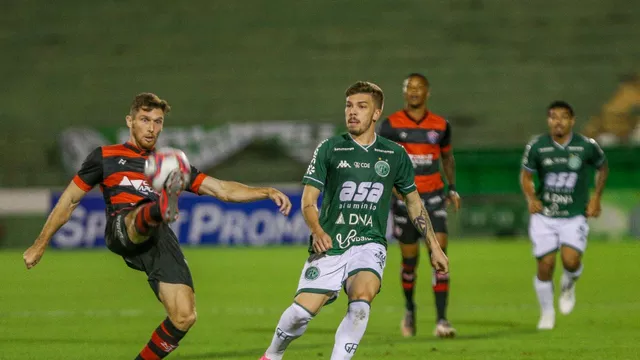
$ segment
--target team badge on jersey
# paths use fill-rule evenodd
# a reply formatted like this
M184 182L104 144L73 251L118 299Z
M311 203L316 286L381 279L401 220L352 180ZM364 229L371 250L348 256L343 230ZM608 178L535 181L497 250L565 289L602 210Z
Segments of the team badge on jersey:
M582 164L582 161L579 156L572 154L571 154L568 161L568 167L573 170L576 170L580 168Z
M439 133L436 131L432 130L428 132L427 131L427 136L430 143L435 144L438 142L439 138Z
M375 165L374 167L376 172L379 176L384 177L388 176L388 175L390 171L390 167L388 163L384 160L380 159Z

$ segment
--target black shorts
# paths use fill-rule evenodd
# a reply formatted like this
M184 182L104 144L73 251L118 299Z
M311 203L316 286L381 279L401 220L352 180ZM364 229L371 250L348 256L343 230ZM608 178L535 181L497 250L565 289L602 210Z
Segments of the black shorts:
M168 225L164 223L159 225L152 233L149 239L139 245L134 243L128 238L125 222L125 216L134 208L122 210L108 217L105 232L105 241L108 248L113 252L122 256L129 267L147 273L148 281L152 289L159 299L159 282L178 284L184 284L194 289L192 277L190 270L180 247L176 235Z
M394 236L400 243L407 244L416 244L422 236L415 228L408 214L406 206L402 200L394 199L392 204L394 227ZM447 216L444 189L432 192L420 194L433 226L435 233L448 233L447 224Z

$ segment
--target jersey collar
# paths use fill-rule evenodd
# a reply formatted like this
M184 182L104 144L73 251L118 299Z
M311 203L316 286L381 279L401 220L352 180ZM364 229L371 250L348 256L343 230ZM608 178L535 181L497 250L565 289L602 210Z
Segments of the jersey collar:
M352 141L364 150L368 152L368 150L371 146L375 144L377 140L377 135L378 134L374 133L374 140L369 144L365 146L366 145L362 145L356 141L350 133L348 133L348 134Z
M570 136L568 139L565 144L560 144L553 140L553 137L551 137L552 140L555 146L560 147L558 148L566 149L566 148L571 142L573 138L573 132L571 132Z
M140 148L128 141L122 145L129 149L139 154L143 155L147 155L155 150L155 148L151 150L147 150L143 149Z

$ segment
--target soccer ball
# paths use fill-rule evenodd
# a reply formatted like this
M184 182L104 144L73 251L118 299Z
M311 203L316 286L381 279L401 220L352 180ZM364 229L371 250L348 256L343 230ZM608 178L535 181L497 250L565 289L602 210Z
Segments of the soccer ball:
M183 183L183 188L186 187L189 182L191 169L188 159L183 151L172 148L161 148L148 157L145 163L144 172L153 189L158 192L161 192L169 175L176 170L180 171Z

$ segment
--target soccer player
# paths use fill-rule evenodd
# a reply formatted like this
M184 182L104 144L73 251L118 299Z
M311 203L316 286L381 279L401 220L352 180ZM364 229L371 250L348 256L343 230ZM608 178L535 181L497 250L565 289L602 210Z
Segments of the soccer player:
M550 104L547 111L549 134L541 135L532 140L525 148L520 176L521 187L527 201L530 214L529 233L533 246L533 254L537 260L537 274L534 279L534 285L541 311L537 329L552 329L555 324L554 291L552 280L556 259L556 254L559 250L564 270L561 281L561 292L558 306L562 314L568 314L573 310L575 303L575 285L583 270L581 257L586 248L589 228L585 217L598 217L601 211L600 202L608 174L608 167L604 152L594 140L573 132L575 117L573 108L565 101L557 101ZM589 193L589 174L595 168L595 192L590 199ZM538 188L534 188L534 173L538 181Z
M457 211L460 207L461 201L455 186L455 163L451 142L451 125L443 118L429 111L427 107L427 100L430 94L430 83L424 75L412 72L403 82L403 91L405 102L404 109L396 112L380 123L378 129L379 134L402 145L407 151L415 169L417 189L432 221L437 240L445 254L448 243L446 204L452 203ZM394 234L400 245L402 257L401 279L405 297L406 310L401 323L402 336L416 336L416 307L414 299L414 291L419 254L419 240L422 235L411 225L405 202L396 195L393 205ZM449 289L449 274L441 274L434 271L432 277L432 284L436 308L436 324L434 335L440 337L454 337L456 332L447 319L446 315ZM447 191L439 170L441 162L448 185Z
M321 142L315 151L303 180L304 187L302 200L303 214L311 233L308 257L303 267L294 301L282 314L271 343L261 360L280 360L289 344L304 333L308 324L323 306L335 301L343 287L348 297L348 310L335 335L335 344L330 359L352 359L364 334L369 318L371 303L380 289L386 258L386 242L385 235L391 194L394 187L405 197L411 221L425 239L432 252L431 262L436 269L445 274L448 270L448 260L438 245L429 217L416 190L413 167L407 153L400 145L376 135L374 124L380 118L383 107L383 92L377 85L367 82L357 82L346 90L345 116L348 133L332 137ZM324 192L321 209L316 208L320 192Z
M89 154L81 168L65 190L49 216L42 231L32 246L25 251L23 258L26 266L29 270L39 263L51 238L69 219L72 213L86 193L99 183L106 205L107 220L105 239L108 249L123 257L129 267L146 273L151 287L159 301L164 305L168 316L154 331L151 338L136 359L141 360L154 360L164 358L176 348L196 320L195 300L192 277L176 236L168 224L178 218L177 198L180 192L186 190L199 194L214 196L224 201L235 202L247 202L271 198L280 208L280 212L288 216L291 205L287 196L274 188L254 188L236 182L224 181L205 175L192 166L190 184L185 184L177 171L170 174L160 194L155 193L147 182L144 173L145 160L152 153L170 107L166 101L151 93L143 93L136 96L126 117L126 123L130 130L130 140L124 144L99 147Z

